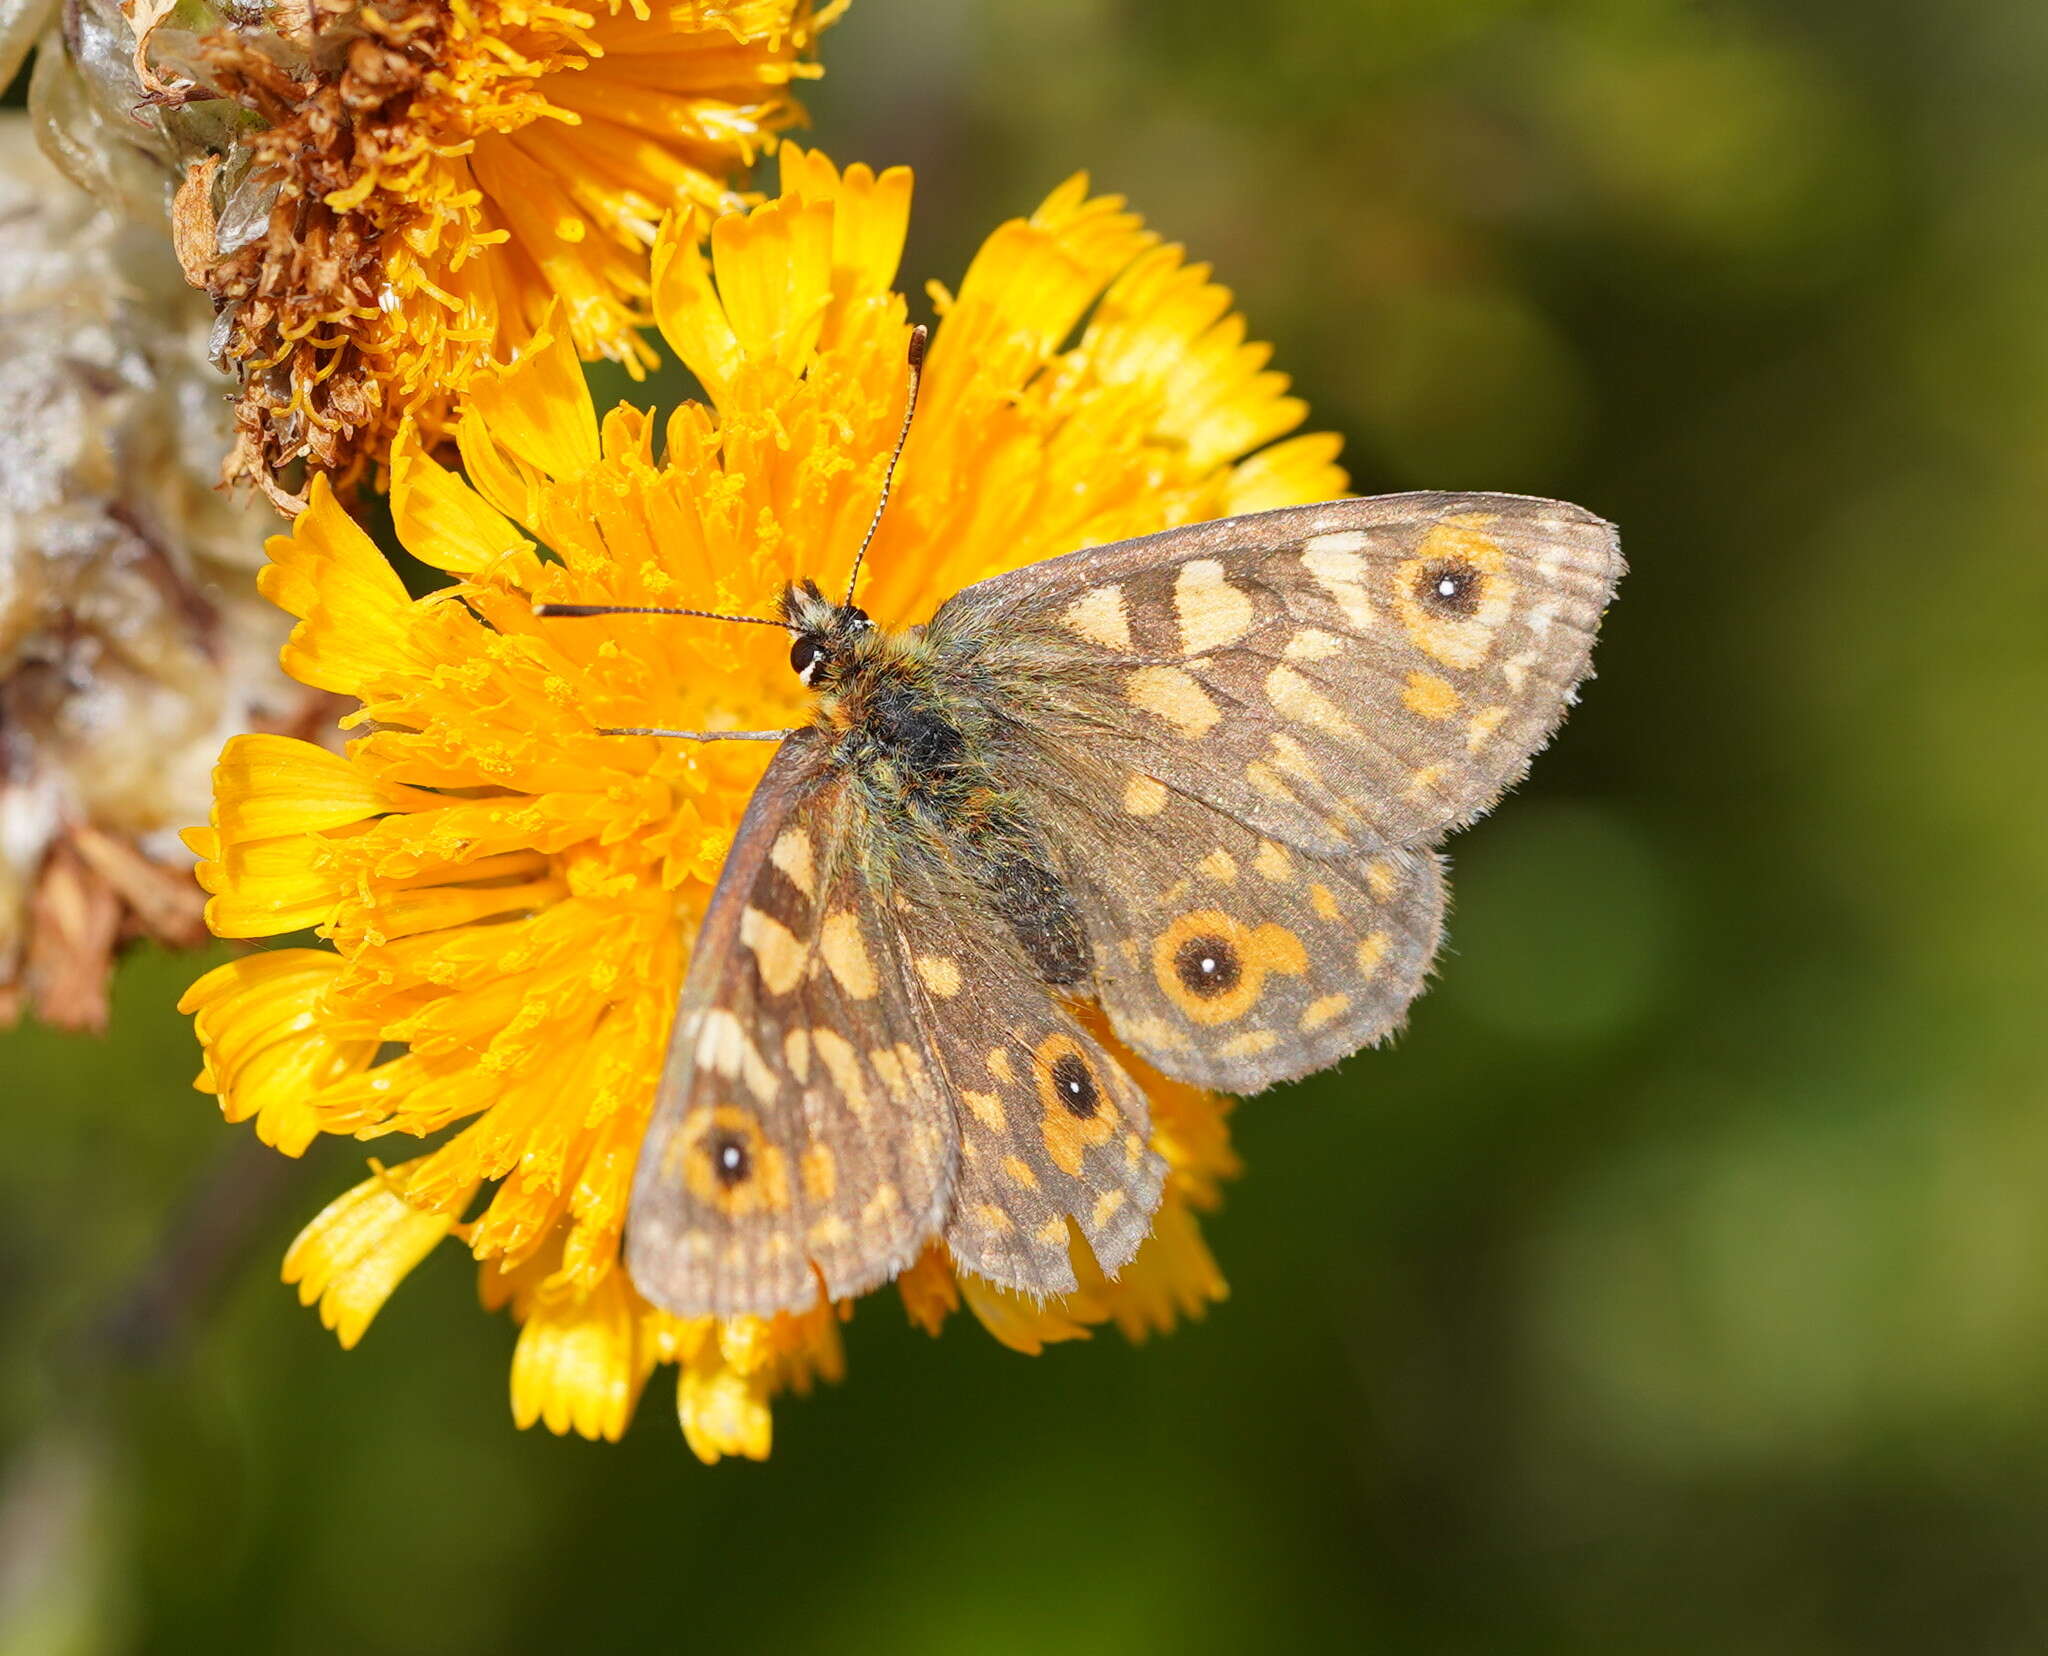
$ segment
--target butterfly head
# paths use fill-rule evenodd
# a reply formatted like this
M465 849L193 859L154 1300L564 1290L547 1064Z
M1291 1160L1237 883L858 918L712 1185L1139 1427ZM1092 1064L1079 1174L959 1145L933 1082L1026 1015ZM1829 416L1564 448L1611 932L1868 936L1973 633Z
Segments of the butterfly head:
M786 588L779 605L783 623L793 635L790 659L792 667L807 686L822 688L844 678L861 637L873 630L873 623L864 611L850 604L837 603L825 597L813 581L807 580Z

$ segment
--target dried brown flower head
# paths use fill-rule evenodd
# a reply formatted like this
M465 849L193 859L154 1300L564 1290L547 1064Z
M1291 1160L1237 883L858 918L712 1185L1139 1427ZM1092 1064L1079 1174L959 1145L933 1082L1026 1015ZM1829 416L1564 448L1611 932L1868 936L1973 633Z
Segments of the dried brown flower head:
M215 351L242 381L228 474L256 480L284 507L302 505L277 480L302 465L345 482L380 462L406 414L433 440L464 384L519 355L552 308L584 358L611 357L637 373L654 359L637 330L650 322L647 259L662 216L675 208L736 206L729 180L801 114L790 92L818 31L840 7L803 0L594 0L582 9L512 0L306 0L168 5L168 0L68 0L62 69L52 69L44 98L54 142L80 174L105 173L121 144L151 149L175 185L174 221L181 263L220 311Z

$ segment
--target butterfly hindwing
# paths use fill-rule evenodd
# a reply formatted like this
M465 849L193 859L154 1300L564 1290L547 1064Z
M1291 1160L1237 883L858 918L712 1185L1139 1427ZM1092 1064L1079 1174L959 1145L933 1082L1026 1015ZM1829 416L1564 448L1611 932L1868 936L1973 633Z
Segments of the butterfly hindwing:
M1069 1253L1069 1226L1078 1231L1105 1272L1113 1275L1131 1262L1148 1233L1163 1190L1165 1163L1150 1147L1149 1113L1144 1092L1121 1065L1070 1015L1033 1016L1046 1008L1035 1006L997 1026L1002 1036L982 1053L980 1087L963 1087L962 1160L959 1197L944 1237L957 1266L1006 1288L1041 1298L1072 1292L1077 1285Z
M1110 1274L1128 1264L1146 1236L1163 1187L1164 1163L1150 1147L1149 1111L1143 1089L1035 972L1004 921L988 910L986 894L940 883L920 886L914 873L905 875L900 918L914 932L918 978L928 998L927 1030L955 1101L961 1152L956 1196L944 1238L957 1266L1009 1289L1045 1298L1077 1287L1069 1252L1070 1221Z
M1083 749L1045 754L1036 791L1092 947L1095 991L1119 1038L1159 1069L1183 1081L1245 1094L1325 1067L1397 1030L1425 981L1440 940L1445 894L1439 856L1424 847L1322 857L1285 845L1157 782L1157 809L1135 818L1124 812L1103 767Z
M1611 526L1572 505L1513 496L1425 494L1339 501L1200 524L1070 555L989 579L943 606L929 629L941 651L994 686L998 705L1030 709L1017 728L1040 740L1084 745L1124 770L1117 794L1134 818L1150 808L1156 782L1210 804L1265 836L1323 855L1432 840L1483 811L1518 778L1560 721L1588 667L1595 630L1623 567Z

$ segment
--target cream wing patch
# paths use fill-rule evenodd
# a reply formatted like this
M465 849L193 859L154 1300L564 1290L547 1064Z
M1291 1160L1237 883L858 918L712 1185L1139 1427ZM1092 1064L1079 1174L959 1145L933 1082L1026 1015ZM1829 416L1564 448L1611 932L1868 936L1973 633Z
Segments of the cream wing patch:
M1312 581L1333 601L1346 624L1355 634L1372 630L1378 618L1366 585L1367 563L1363 553L1369 538L1360 532L1319 535L1303 543L1300 562Z
M1166 806L1169 796L1165 786L1150 776L1135 773L1126 781L1121 798L1123 811L1132 816L1147 817L1158 815Z
M806 898L816 897L816 873L812 841L809 832L801 827L790 827L779 834L771 849L770 861L784 873Z
M1174 607L1183 654L1195 657L1242 639L1253 627L1256 611L1252 598L1227 581L1221 561L1200 558L1181 566L1174 585Z
M1097 588L1074 600L1063 612L1064 623L1069 630L1086 641L1120 653L1129 651L1132 641L1129 620L1121 587L1112 584Z
M743 914L739 930L740 941L755 957L763 985L774 995L789 994L802 979L808 962L808 952L786 925L759 909L748 907Z
M820 955L846 994L858 1001L874 999L879 986L874 964L863 939L860 922L852 912L843 910L826 916L820 931Z
M1184 737L1197 739L1207 735L1223 717L1215 700L1189 672L1176 666L1147 666L1130 674L1126 692L1130 704L1156 717Z

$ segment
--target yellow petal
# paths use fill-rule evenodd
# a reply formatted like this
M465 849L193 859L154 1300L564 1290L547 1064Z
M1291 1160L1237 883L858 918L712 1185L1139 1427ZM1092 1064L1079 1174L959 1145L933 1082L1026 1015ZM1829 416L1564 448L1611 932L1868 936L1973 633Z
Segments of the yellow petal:
M1002 1344L1027 1356L1037 1356L1047 1344L1091 1338L1091 1331L1085 1323L1101 1321L1103 1316L1081 1296L1041 1302L995 1285L981 1278L963 1273L959 1277L960 1291L968 1308L990 1334Z
M296 518L291 534L272 537L266 547L272 561L259 575L259 590L282 608L301 619L280 655L286 670L304 684L361 697L382 677L420 671L427 665L411 639L407 621L412 602L390 563L336 501L324 475L314 478L308 507Z
M207 925L217 936L237 938L268 936L328 924L346 892L348 883L339 872L316 861L314 851L323 843L318 836L297 835L227 847L222 861L202 861L194 872L199 884L213 896L206 908Z
M708 1341L681 1369L678 1385L678 1416L688 1447L706 1464L714 1464L727 1454L765 1461L772 1447L772 1415L766 1374L745 1375L725 1360L716 1341Z
M646 1372L638 1351L638 1309L622 1269L614 1269L588 1294L539 1294L527 1310L514 1353L511 1376L511 1401L515 1422L523 1429L538 1421L557 1436L572 1432L587 1439L619 1440L630 1422Z
M188 987L178 1003L179 1012L198 1017L202 1039L207 1038L208 1021L221 1007L243 1002L268 992L277 992L282 985L302 977L324 985L341 966L338 957L323 949L279 949L248 955L208 971ZM296 985L285 993L296 993Z
M1350 486L1348 475L1335 462L1343 439L1332 433L1309 433L1277 443L1241 460L1228 475L1222 509L1231 516L1303 503L1335 499L1345 494Z
M693 212L666 218L653 249L652 268L655 318L665 341L702 385L714 406L722 402L743 358L738 337L711 283L710 265L701 248L702 224Z
M424 562L453 573L470 574L498 567L510 559L529 557L533 546L502 513L493 508L472 488L433 460L421 445L416 428L409 421L402 426L392 448L390 501L395 531L406 549Z
M230 1085L216 1083L224 1119L233 1122L252 1118L258 1139L290 1157L301 1156L325 1127L314 1101L322 1088L352 1076L372 1063L379 1046L377 1041L333 1041L322 1037L275 1042L252 1054L238 1069Z
M599 431L593 402L570 334L552 318L514 364L471 385L468 408L495 442L519 460L560 482L580 477L600 459Z
M213 772L215 802L214 825L224 846L348 826L389 809L389 796L376 779L341 756L308 742L273 734L245 734L229 739Z
M407 1204L391 1186L404 1169L377 1173L330 1203L296 1238L284 1258L283 1281L297 1285L302 1305L318 1302L320 1319L346 1349L356 1344L392 1292L454 1226L448 1214L422 1212Z
M918 1258L897 1280L897 1287L910 1322L935 1337L960 1303L960 1289L942 1244L928 1244Z
M1133 1261L1112 1281L1103 1282L1096 1271L1091 1286L1125 1336L1135 1342L1170 1331L1184 1318L1200 1318L1210 1304L1226 1299L1229 1290L1187 1202L1170 1192L1155 1215L1152 1232Z
M833 201L796 198L771 202L748 215L726 215L714 221L711 233L712 263L719 294L743 354L749 359L774 363L794 375L802 370L816 344L832 294Z
M1186 446L1188 465L1204 470L1236 458L1301 423L1307 406L1284 395L1285 377L1264 372L1271 348L1245 342L1243 317L1230 314L1231 292L1208 280L1207 266L1188 266L1179 247L1159 247L1132 262L1107 288L1081 339L1079 353L1105 384L1135 387L1157 408L1156 423L1159 433Z
M1110 278L1157 240L1117 197L1088 198L1086 177L1078 176L1056 190L1029 220L1012 220L998 228L975 255L931 348L925 394L931 408L919 417L942 421L971 381L1020 383L1057 349Z
M794 166L815 165L820 184L799 183L803 193L830 194L836 201L832 256L836 302L842 305L887 293L895 280L907 234L913 194L913 175L908 167L889 167L878 175L864 163L854 163L828 186L823 183L831 164L820 154L793 161L794 145L784 145L780 157L786 177Z
M290 1155L302 1154L321 1128L314 1096L320 1089L358 1073L373 1061L379 1042L336 1032L327 997L343 963L327 950L294 949L255 954L215 969L193 984L179 1004L192 1015L206 1056L205 1088L216 1092L225 1119L236 1122L253 1118L259 1138Z
M551 166L538 159L525 142L479 144L470 161L478 185L493 201L496 211L553 296L553 309L573 350L592 356L632 356L633 313L621 299L640 282L638 248L630 256L604 239L591 237L589 222Z

